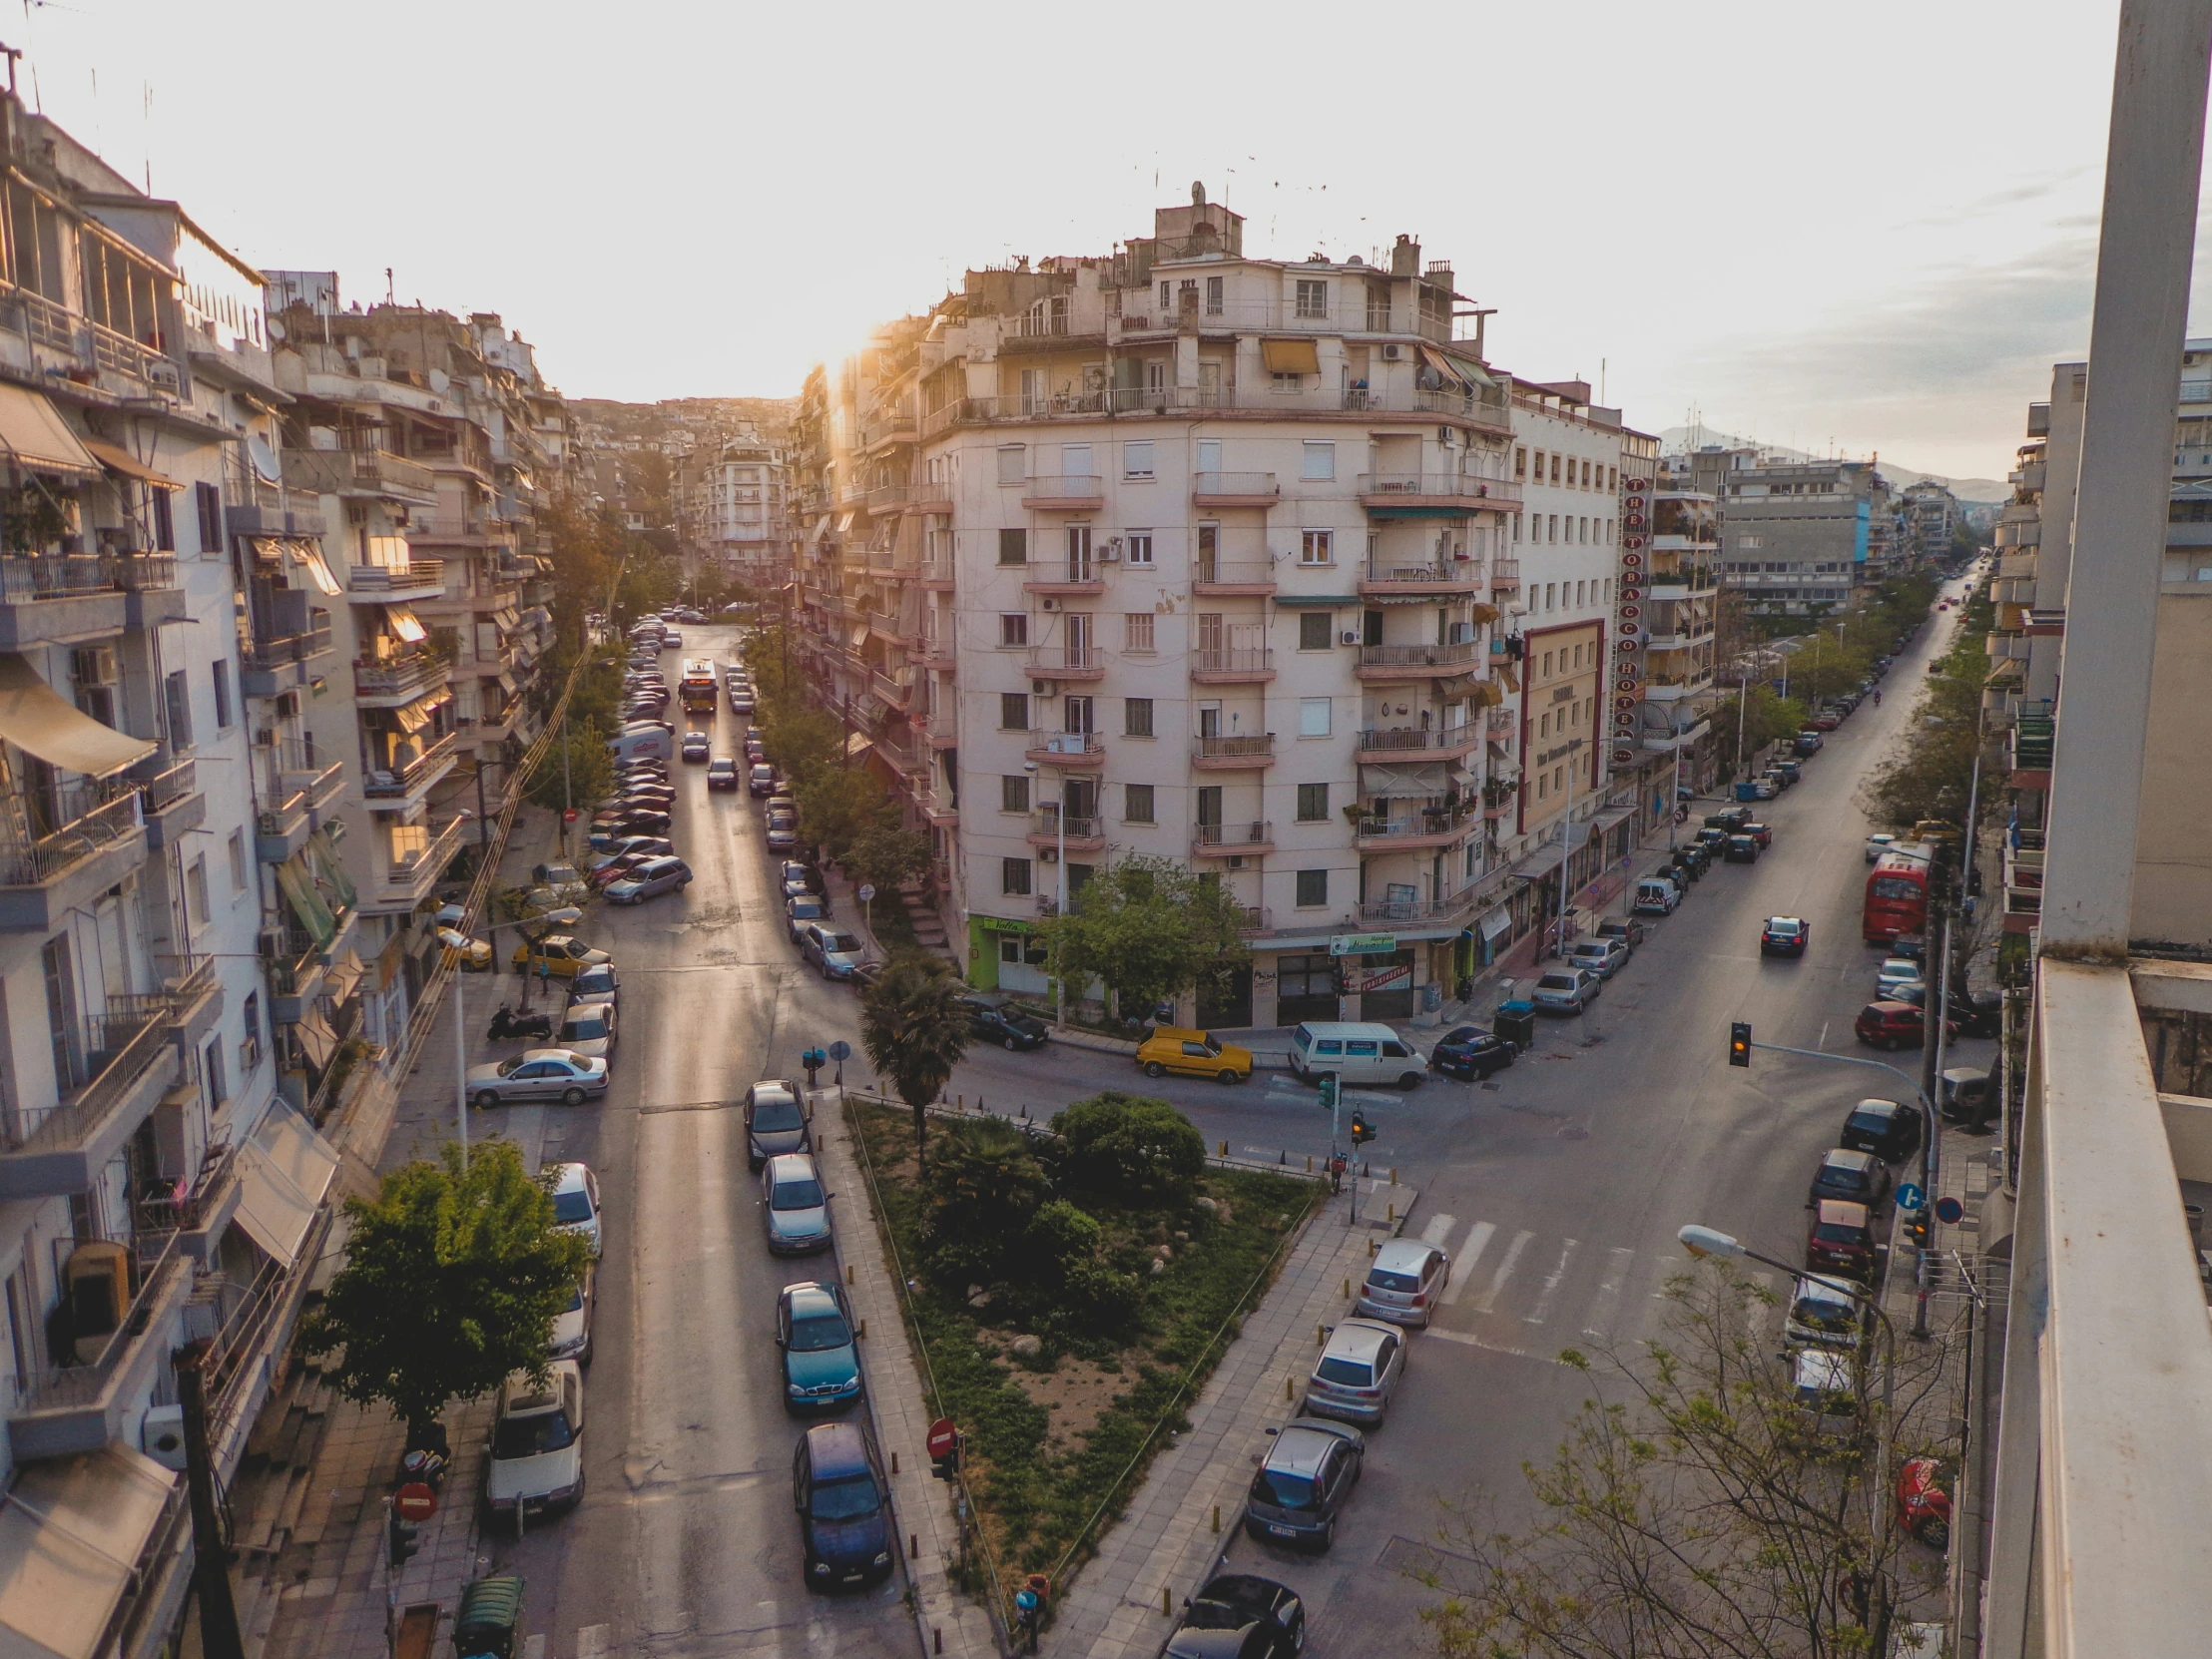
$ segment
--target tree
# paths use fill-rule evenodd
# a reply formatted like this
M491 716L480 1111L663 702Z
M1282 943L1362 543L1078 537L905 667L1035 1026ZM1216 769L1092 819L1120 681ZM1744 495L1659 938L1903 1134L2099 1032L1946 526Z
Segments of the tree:
M1718 754L1730 775L1743 770L1768 744L1803 729L1810 715L1802 703L1778 696L1768 685L1754 682L1743 699L1743 717L1739 724L1739 697L1731 694L1718 704L1711 717Z
M879 780L861 767L820 769L797 781L796 792L802 829L808 840L833 862L845 862L859 837L871 830L895 829L898 813Z
M1045 919L1038 928L1062 978L1078 988L1094 977L1104 983L1125 1018L1143 1018L1164 999L1222 977L1250 959L1240 935L1242 913L1219 881L1203 879L1173 859L1134 855L1120 859L1095 875L1072 898L1069 913Z
M1812 1659L1876 1654L1901 1580L1939 1577L1909 1550L1889 1488L1905 1456L1929 1449L1899 1430L1941 1401L1941 1346L1899 1352L1881 1328L1860 1354L1893 1368L1886 1389L1874 1365L1855 1365L1853 1391L1835 1398L1824 1430L1797 1401L1791 1367L1772 1353L1773 1298L1726 1264L1710 1262L1669 1282L1667 1333L1633 1360L1563 1351L1560 1362L1616 1385L1617 1398L1585 1397L1551 1458L1522 1466L1540 1518L1522 1533L1487 1528L1477 1507L1452 1506L1438 1540L1467 1559L1447 1597L1421 1611L1439 1653L1453 1659L1655 1659L1694 1654L1749 1659ZM1857 1431L1833 1430L1856 1416Z
M992 1284L1006 1272L1008 1252L1044 1199L1046 1181L1027 1134L1002 1119L957 1120L941 1138L927 1172L928 1211L920 1230L931 1275L954 1294L970 1283Z
M895 1092L912 1110L918 1159L926 1159L926 1107L938 1098L968 1044L968 1022L958 1000L965 987L946 961L915 951L895 953L861 999L862 1045L877 1073L889 1079Z
M449 1400L481 1398L518 1371L543 1381L549 1330L591 1260L585 1238L556 1228L549 1179L531 1178L514 1143L496 1139L474 1148L464 1174L457 1147L445 1146L441 1164L415 1161L384 1177L375 1200L348 1199L348 1261L302 1329L305 1353L341 1356L326 1375L342 1396L360 1403L382 1401L413 1428L429 1425Z
M823 710L781 703L772 705L759 722L769 758L793 784L802 784L828 772L839 770L845 739L838 719Z
M860 881L875 885L879 896L894 894L908 880L927 869L931 854L928 837L920 832L902 830L885 823L863 830L854 839L846 861Z
M1159 1203L1186 1196L1205 1167L1205 1142L1190 1120L1164 1100L1109 1090L1067 1106L1050 1120L1060 1165L1069 1188L1126 1205Z
M536 805L557 811L572 804L583 813L614 791L614 770L605 735L596 724L569 719L550 742L527 782L527 795Z

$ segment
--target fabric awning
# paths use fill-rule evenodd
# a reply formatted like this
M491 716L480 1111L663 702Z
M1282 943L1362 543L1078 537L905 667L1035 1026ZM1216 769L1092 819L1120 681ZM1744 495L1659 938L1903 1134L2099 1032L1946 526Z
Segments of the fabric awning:
M1423 343L1417 348L1425 365L1438 375L1455 383L1463 383L1461 374L1457 366Z
M1991 670L1984 683L1991 686L2014 680L2024 680L2026 663L2021 659L2010 658L2000 660Z
M287 1269L295 1265L312 1221L338 1168L339 1156L306 1120L287 1106L274 1103L252 1138L240 1149L242 1194L237 1219L257 1245Z
M1367 602L1356 595L1340 595L1286 594L1278 593L1273 602L1279 607L1304 608L1334 608L1361 607Z
M849 511L841 515L836 526L838 534L849 534L857 514Z
M386 621L392 632L397 638L409 643L421 643L427 639L427 630L408 607L401 605L388 605L383 608Z
M182 489L185 485L153 468L120 446L95 438L82 439L84 446L110 471L166 489Z
M1496 380L1478 364L1461 359L1447 357L1445 361L1450 374L1473 387L1495 386Z
M1483 914L1478 923L1479 934L1484 941L1493 941L1510 930L1511 924L1510 906L1501 905Z
M401 729L410 735L420 731L430 723L435 710L442 701L448 700L448 693L438 693L416 699L391 711Z
M357 951L350 948L329 968L326 978L329 996L334 1005L342 1005L353 993L365 971Z
M156 750L156 743L123 734L85 714L45 684L30 663L17 654L0 654L0 737L50 765L94 777L105 777L139 762Z
M1317 343L1311 339L1262 339L1264 367L1272 373L1320 374Z
M316 829L309 834L304 850L311 874L318 888L331 903L333 911L339 908L351 909L357 905L357 892L338 855L329 829Z
M845 745L845 755L848 760L862 758L872 749L872 743L865 733L856 732L847 734Z
M822 514L818 520L809 539L819 543L829 535L831 522L830 514Z
M286 545L293 563L303 569L314 586L326 596L334 596L342 592L342 585L331 570L320 548L312 541L292 541Z
M51 473L86 480L98 477L101 467L55 406L44 394L11 384L0 384L0 447L23 471Z
M853 625L849 639L849 645L855 650L864 645L868 634L868 625L864 622Z
M1425 764L1363 764L1359 767L1362 797L1374 799L1421 799L1444 796L1448 792L1447 767L1439 761Z
M327 1066L336 1049L338 1038L318 1008L309 1008L297 1022L294 1028L300 1044L310 1061L318 1070Z
M0 1653L16 1659L95 1659L123 1597L138 1578L139 1567L182 1477L118 1440L97 1451L30 1461L0 1504Z
M511 697L518 691L518 682L511 672L503 670L497 675L497 682L505 693Z
M275 873L279 887L301 925L308 933L318 950L326 948L335 936L337 923L301 853L276 864Z

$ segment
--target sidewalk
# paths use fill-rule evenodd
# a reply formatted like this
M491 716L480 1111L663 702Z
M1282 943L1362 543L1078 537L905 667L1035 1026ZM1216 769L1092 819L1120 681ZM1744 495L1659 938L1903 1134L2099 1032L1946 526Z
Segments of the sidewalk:
M1162 1602L1177 1610L1200 1587L1240 1523L1253 1454L1264 1442L1264 1430L1298 1413L1294 1396L1315 1364L1315 1330L1347 1317L1347 1288L1365 1278L1375 1242L1398 1232L1417 1197L1413 1188L1371 1179L1363 1182L1364 1226L1346 1226L1346 1199L1335 1200L1307 1225L1274 1286L1249 1318L1189 1412L1190 1428L1162 1450L1121 1518L1099 1537L1096 1557L1080 1567L1057 1600L1044 1650L1077 1659L1151 1659L1171 1627Z

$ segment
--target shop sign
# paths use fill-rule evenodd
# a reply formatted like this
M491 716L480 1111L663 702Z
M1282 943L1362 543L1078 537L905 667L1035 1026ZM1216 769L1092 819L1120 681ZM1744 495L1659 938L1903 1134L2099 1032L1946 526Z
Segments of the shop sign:
M1333 956L1393 954L1398 946L1393 933L1368 933L1332 936L1329 953Z

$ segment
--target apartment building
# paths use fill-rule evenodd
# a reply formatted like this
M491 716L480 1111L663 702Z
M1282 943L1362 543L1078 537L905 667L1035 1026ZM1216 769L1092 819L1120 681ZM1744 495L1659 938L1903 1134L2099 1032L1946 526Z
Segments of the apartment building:
M1709 716L1714 706L1721 536L1718 498L1686 486L1686 476L1647 451L1636 456L1639 472L1627 494L1619 632L1636 647L1615 661L1613 712L1616 774L1638 776L1637 805L1647 827L1673 808L1675 788L1708 789L1713 781L1713 747Z
M1955 536L1966 525L1964 510L1948 486L1939 479L1923 479L1907 486L1897 497L1900 551L1913 562L1936 562L1950 557Z
M782 587L791 577L792 530L786 484L786 463L783 450L752 433L720 444L707 457L692 456L678 466L677 481L681 538L687 551L711 562L727 575L761 592Z
M1889 572L1899 548L1897 514L1888 482L1871 462L1836 460L1787 460L1762 456L1758 451L1708 449L1692 455L1692 488L1717 497L1726 534L1720 572L1724 584L1741 592L1752 614L1817 615L1842 608Z

